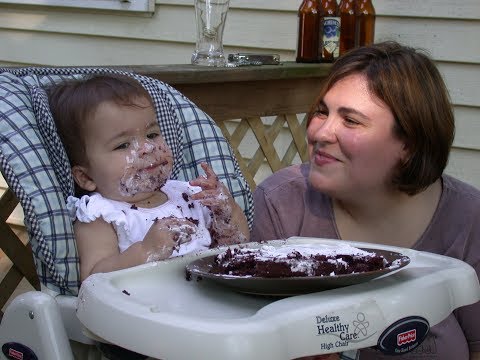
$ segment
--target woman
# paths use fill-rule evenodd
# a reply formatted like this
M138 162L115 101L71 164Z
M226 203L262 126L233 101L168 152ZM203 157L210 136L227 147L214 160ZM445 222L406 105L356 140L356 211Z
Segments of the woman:
M298 236L306 236L353 240L411 248L454 257L468 262L480 273L480 191L444 173L454 135L454 118L446 87L431 58L413 49L391 41L353 50L335 62L322 90L309 115L307 126L307 137L310 162L280 170L264 181L254 192L255 218L251 241L261 241ZM395 358L403 359L480 359L480 302L457 310L441 323L432 328L426 340L415 351ZM381 359L389 357L373 349L360 351L360 359Z

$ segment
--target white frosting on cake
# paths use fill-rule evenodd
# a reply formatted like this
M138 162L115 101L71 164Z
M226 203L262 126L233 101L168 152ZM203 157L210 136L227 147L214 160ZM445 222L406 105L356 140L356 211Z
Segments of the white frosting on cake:
M250 258L253 256L256 261L268 261L281 262L289 264L292 272L301 272L307 275L313 275L316 267L316 262L312 257L318 255L324 255L328 257L327 262L336 265L337 268L347 268L348 264L340 257L336 260L337 255L347 255L365 257L371 257L376 256L376 253L362 250L346 244L331 245L321 244L316 245L312 244L297 244L293 245L286 245L278 246L264 245L258 248L237 248L234 256L236 261L241 261L242 258ZM301 258L293 258L291 254L300 253ZM223 260L225 253L223 253L218 256L219 261ZM388 263L384 258L384 264ZM329 275L335 275L334 271Z
M300 244L294 245L283 245L278 247L267 245L262 246L259 248L239 248L236 257L239 257L255 254L255 258L259 260L287 259L293 252L297 252L305 257L309 257L313 255L323 255L331 257L334 257L339 254L344 255L375 256L375 252L368 252L354 247L347 244L331 245L322 245Z

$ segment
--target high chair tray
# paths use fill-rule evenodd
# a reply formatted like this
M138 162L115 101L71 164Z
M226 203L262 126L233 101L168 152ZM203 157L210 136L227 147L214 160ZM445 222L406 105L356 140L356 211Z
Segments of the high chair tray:
M77 316L88 331L107 342L159 359L270 359L275 360L345 351L374 346L396 353L407 351L420 343L428 328L442 321L456 308L474 303L480 299L480 285L474 269L466 263L449 257L403 248L356 242L347 242L353 246L366 249L378 249L395 252L408 256L410 263L402 269L362 283L324 291L282 298L244 294L214 282L194 278L187 280L185 267L196 259L218 253L224 248L113 272L93 275L83 282L78 299ZM283 241L273 241L268 244L337 244L339 240L294 237Z

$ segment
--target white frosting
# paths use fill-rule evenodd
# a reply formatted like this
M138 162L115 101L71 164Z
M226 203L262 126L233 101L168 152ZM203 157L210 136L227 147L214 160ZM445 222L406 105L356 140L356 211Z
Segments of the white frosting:
M239 261L243 258L254 256L255 260L260 261L267 261L284 262L290 265L292 272L302 272L307 275L314 275L316 266L318 261L311 257L318 255L324 255L328 257L326 261L334 265L338 268L347 268L348 264L340 256L337 260L335 257L339 255L346 255L366 257L371 257L376 256L376 252L370 252L356 248L347 244L330 245L320 244L322 245L306 244L298 244L294 245L284 245L276 247L269 245L264 245L258 248L238 248L235 252L235 259ZM299 253L303 256L301 259L292 258L292 253ZM224 258L225 252L218 256L219 262ZM384 266L388 263L384 258ZM336 275L333 271L330 275Z
M236 257L240 257L255 254L255 258L259 260L270 260L275 259L282 260L286 259L294 252L299 252L302 256L307 257L318 255L323 255L333 257L340 255L375 256L375 253L362 250L351 246L347 244L331 245L320 245L299 244L295 245L284 245L277 247L268 245L264 245L259 248L240 248L236 254Z
M130 154L126 156L126 165L124 174L120 181L119 188L120 193L125 196L132 196L140 192L151 192L160 189L165 183L170 176L172 168L171 162L172 154L170 149L166 143L156 144L150 140L145 141L142 145L136 139L133 139Z

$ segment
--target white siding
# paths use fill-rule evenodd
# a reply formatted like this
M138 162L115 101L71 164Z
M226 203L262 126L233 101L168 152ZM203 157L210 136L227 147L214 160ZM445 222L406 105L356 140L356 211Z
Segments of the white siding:
M189 63L194 46L194 21L193 0L157 0L154 15L150 17L103 12L99 13L61 8L26 7L0 4L0 65L28 64L49 65L127 65ZM480 4L480 0L465 0L454 2L450 0L373 0L377 13L376 40L393 39L409 45L426 49L438 62L440 70L444 76L455 108L457 131L448 172L480 188L480 99L478 88L480 81ZM301 0L231 0L224 37L225 52L250 51L277 52L284 61L294 61L297 19L296 12ZM281 140L277 146L282 147Z

